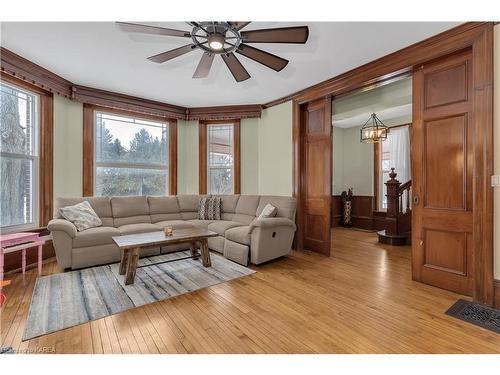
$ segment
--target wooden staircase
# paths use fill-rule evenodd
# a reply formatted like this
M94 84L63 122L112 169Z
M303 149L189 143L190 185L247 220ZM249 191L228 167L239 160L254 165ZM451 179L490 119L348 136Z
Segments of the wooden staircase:
M386 222L386 229L381 231L377 232L380 243L399 246L411 244L411 207L412 181L410 180L402 184L396 178L397 174L393 168L391 168L390 179L385 184L387 187L387 210L385 218Z

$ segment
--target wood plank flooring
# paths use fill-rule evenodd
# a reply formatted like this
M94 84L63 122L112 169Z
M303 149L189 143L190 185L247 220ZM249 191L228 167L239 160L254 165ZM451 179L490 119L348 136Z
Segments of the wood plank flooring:
M374 233L339 228L332 231L332 254L330 258L312 253L295 252L290 256L255 268L258 272L252 275L191 293L138 308L24 342L21 339L36 277L36 270L28 271L24 282L20 274L12 275L12 284L4 289L8 303L1 309L0 346L11 346L19 352L76 353L500 353L500 335L447 316L443 313L461 296L456 294L412 281L410 274L410 247L392 247L378 244ZM44 264L44 275L59 272L56 262Z

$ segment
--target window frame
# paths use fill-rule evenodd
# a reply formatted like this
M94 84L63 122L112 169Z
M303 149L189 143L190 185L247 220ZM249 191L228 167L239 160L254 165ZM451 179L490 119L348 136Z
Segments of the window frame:
M0 76L0 80L10 85L38 96L38 112L37 110L38 124L37 129L35 129L36 155L34 158L33 169L34 190L33 198L34 202L33 217L33 222L28 224L8 226L0 228L2 234L17 232L38 230L44 228L52 218L53 212L53 94L34 85L1 72ZM15 157L14 153L11 157Z
M375 210L378 211L384 212L387 210L381 207L381 198L383 193L382 184L386 182L381 180L383 174L382 171L382 166L381 162L382 152L381 142L374 143L374 192ZM412 129L412 123L405 123L398 125L389 127L389 137L390 135L390 129L393 129L407 126L408 128L410 143L410 147L411 149Z
M208 188L208 127L211 125L233 125L233 190L232 194L241 194L241 124L240 119L227 119L225 120L200 120L199 123L199 194L207 194Z
M133 118L138 120L155 121L164 123L168 123L168 165L167 169L168 173L168 195L177 195L177 120L165 117L126 110L119 109L88 104L84 104L83 113L83 126L84 130L83 141L83 196L95 196L95 177L97 165L95 150L95 137L96 115L97 112ZM148 168L152 164L146 163L127 163L116 163L118 167L141 168ZM114 162L106 162L109 167Z

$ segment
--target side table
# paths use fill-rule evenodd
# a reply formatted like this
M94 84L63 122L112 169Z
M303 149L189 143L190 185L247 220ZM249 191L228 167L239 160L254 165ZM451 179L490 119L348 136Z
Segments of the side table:
M40 276L42 272L42 249L46 239L40 238L39 233L27 232L22 233L13 233L4 235L0 235L0 281L3 281L4 273L4 255L11 252L22 251L22 272L24 277L26 266L26 249L33 247L38 247L38 275Z

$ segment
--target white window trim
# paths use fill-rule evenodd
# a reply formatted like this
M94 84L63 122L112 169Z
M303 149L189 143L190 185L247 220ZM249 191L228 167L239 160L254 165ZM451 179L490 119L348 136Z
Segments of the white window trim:
M19 91L24 92L29 95L34 96L36 100L34 111L34 118L37 120L33 127L32 155L0 151L0 157L18 158L33 161L33 171L31 193L32 191L32 222L24 224L5 226L0 226L0 233L5 234L29 230L39 228L39 194L40 190L39 181L39 151L40 113L39 109L40 103L40 95L36 93L10 83L9 82L1 81L2 85L9 86Z

